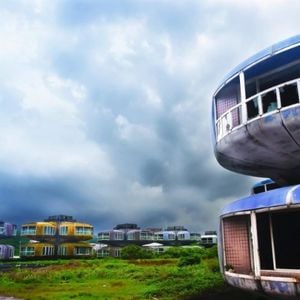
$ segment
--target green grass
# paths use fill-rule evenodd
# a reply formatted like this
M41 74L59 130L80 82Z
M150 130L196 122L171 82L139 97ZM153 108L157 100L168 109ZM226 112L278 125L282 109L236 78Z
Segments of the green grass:
M178 267L178 259L165 258L142 260L125 260L108 258L106 259L76 260L43 261L35 263L42 263L44 267L33 269L21 269L17 268L10 272L0 273L0 295L13 296L25 299L109 299L113 300L120 299L128 300L155 299L163 300L172 299L186 299L191 296L214 290L222 289L224 285L223 280L218 270L217 258L210 258L202 259L201 264L182 267Z

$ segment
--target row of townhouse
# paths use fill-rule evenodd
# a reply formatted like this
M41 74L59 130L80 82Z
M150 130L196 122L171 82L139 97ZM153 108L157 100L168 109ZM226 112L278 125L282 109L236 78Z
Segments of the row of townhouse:
M149 228L141 229L135 224L128 223L124 224L120 224L110 230L102 231L98 233L98 244L91 244L87 242L93 238L93 225L82 222L77 222L72 216L60 215L49 217L43 221L26 223L21 226L20 235L29 239L29 241L24 243L20 243L19 254L21 258L82 257L89 257L95 254L98 256L120 256L121 248L131 243L148 247L157 252L162 251L163 247L176 242L177 245L184 245L194 243L204 244L208 245L216 243L216 235L202 235L196 232L190 232L182 226L175 226L169 227L165 230L158 228ZM9 259L13 257L14 253L14 246L0 245L0 259ZM12 225L10 231L10 235L16 235L16 226ZM3 224L9 224L2 222Z
M196 242L204 246L211 246L217 244L217 233L214 231L207 231L202 235L198 232L193 232L189 231L182 226L170 226L163 230L160 228L148 228L142 229L137 226L137 224L119 224L114 229L102 231L98 233L98 241L101 243L108 243L115 244L118 242L124 242L121 244L132 243L137 243L141 245L145 242L155 241L160 242L164 244L174 244L175 241L177 245L178 244L191 244Z
M99 241L126 241L124 240L131 241L162 241L189 240L200 241L201 235L196 233L182 232L177 233L172 231L165 231L153 232L146 230L133 230L126 233L120 230L106 230L108 231L103 231L98 234Z

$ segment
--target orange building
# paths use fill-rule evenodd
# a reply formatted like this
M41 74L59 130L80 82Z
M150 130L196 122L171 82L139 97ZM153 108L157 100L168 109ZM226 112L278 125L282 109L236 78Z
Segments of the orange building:
M44 221L27 223L22 225L21 230L21 235L32 239L29 243L21 245L20 257L76 257L89 256L92 254L91 247L88 243L82 242L93 238L93 226L86 223L78 222L70 216L59 215L57 216L52 216Z

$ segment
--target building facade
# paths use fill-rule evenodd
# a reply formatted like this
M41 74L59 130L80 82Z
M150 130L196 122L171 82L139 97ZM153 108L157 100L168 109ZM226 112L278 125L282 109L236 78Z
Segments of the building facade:
M21 257L39 257L43 258L52 257L88 257L92 255L92 248L88 243L84 242L93 238L93 226L87 223L78 222L70 216L61 215L57 216L52 216L45 220L40 222L33 222L21 225L21 236L25 236L31 240L29 243L21 245L20 254Z
M16 236L17 230L17 226L14 224L2 221L0 221L0 238L7 237Z

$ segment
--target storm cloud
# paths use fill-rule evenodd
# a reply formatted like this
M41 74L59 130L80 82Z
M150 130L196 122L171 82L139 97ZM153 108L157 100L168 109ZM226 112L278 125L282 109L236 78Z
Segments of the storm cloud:
M243 1L223 0L191 1L171 0L147 1L130 0L100 1L85 0L53 1L19 1L2 1L0 5L0 104L0 179L1 219L19 224L30 221L37 221L54 214L68 214L93 224L97 230L112 228L116 223L134 222L143 227L154 226L183 225L192 230L217 229L219 212L226 203L248 194L252 184L258 179L231 173L219 166L214 158L211 140L211 96L227 72L249 56L271 44L299 33L300 21L298 14L300 7L299 1Z

